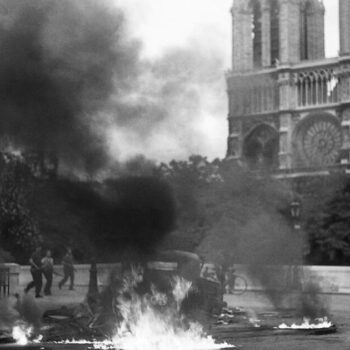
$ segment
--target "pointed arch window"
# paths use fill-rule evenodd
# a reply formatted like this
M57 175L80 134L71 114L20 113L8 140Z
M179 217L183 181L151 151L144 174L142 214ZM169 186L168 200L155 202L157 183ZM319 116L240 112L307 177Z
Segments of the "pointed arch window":
M308 20L309 22L309 16L311 9L312 5L309 0L305 2L307 3L302 4L301 8L300 25L300 46L301 50L300 52L301 56L301 60L305 60L309 59L308 45L309 39L309 31L308 29L309 25Z
M279 7L278 0L271 0L270 6L271 32L270 39L271 37L271 65L275 65L276 63L279 59L279 48L280 44L279 35Z
M252 3L252 28L253 46L253 50L254 66L257 67L261 67L262 65L262 13L260 3L258 0L253 0Z

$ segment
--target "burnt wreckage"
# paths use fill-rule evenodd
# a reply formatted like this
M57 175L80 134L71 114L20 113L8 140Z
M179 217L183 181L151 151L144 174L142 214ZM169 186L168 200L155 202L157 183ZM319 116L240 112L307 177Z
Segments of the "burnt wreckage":
M165 251L159 253L148 261L135 265L124 264L122 270L111 274L109 284L101 293L91 293L87 295L83 303L73 307L63 307L53 310L48 310L43 314L41 326L31 331L27 338L33 341L40 336L40 342L44 343L57 342L76 339L82 339L89 341L111 339L119 325L128 317L123 312L122 303L136 304L146 302L141 308L145 308L149 305L161 314L169 314L171 321L181 323L181 327L189 328L190 322L198 322L208 329L214 319L213 314L220 314L223 306L223 290L219 281L208 280L201 277L201 260L196 254L180 251ZM0 337L0 344L16 342L12 336L4 331ZM184 288L180 286L176 292L175 280L187 284Z

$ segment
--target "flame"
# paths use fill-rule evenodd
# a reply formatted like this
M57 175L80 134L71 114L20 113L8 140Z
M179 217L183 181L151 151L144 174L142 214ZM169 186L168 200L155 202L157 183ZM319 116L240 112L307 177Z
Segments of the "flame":
M175 276L172 284L173 288L172 292L174 299L176 303L177 309L179 312L181 305L182 302L188 294L192 286L192 283L178 276Z
M116 292L114 306L121 319L120 323L117 327L115 334L112 338L101 341L77 340L67 340L53 343L58 344L88 344L90 348L103 350L112 349L135 350L214 350L224 348L235 348L231 344L223 343L217 344L213 338L205 334L201 325L194 322L188 322L181 313L181 304L192 287L192 283L178 277L174 278L170 297L158 291L155 286L151 286L149 294L140 296L135 290L139 283L143 282L143 269L135 268L128 273L124 275L122 289ZM31 328L27 328L19 325L13 328L13 333L18 345L24 345L28 344L32 332Z
M115 349L113 342L109 341L111 340L97 341L80 340L76 340L72 339L74 340L66 340L58 342L53 342L56 344L63 344L67 345L74 344L88 345L90 350L91 349L106 350Z
M29 343L29 339L32 334L33 330L31 327L27 327L26 325L22 324L17 324L19 325L15 325L12 330L12 335L13 339L16 341L16 344L21 345L26 345Z
M158 314L149 307L141 314L139 314L132 324L127 325L123 324L118 330L116 335L113 339L116 348L121 348L127 350L161 350L165 349L174 350L220 349L223 345L215 344L214 340L210 337L205 336L200 325L195 323L191 323L188 329L183 328L174 324L174 320L167 316Z
M173 281L172 288L172 294L176 305L164 307L164 295L158 292L154 286L151 289L151 297L142 297L133 291L128 289L129 294L127 299L119 295L117 302L119 306L118 307L123 317L123 320L117 330L116 334L112 340L116 348L128 350L186 350L219 349L223 347L233 347L225 343L226 344L216 344L213 338L205 335L201 326L197 323L186 323L179 311L182 302L187 295L192 285L191 283L177 276ZM130 287L130 278L125 278L125 288Z
M12 337L18 345L27 345L30 343L40 343L43 337L42 335L38 335L35 339L33 336L34 336L34 331L33 327L26 325L28 324L22 323L17 323L12 329Z
M322 317L324 318L319 318L315 320L315 323L310 323L310 319L306 318L303 318L303 323L298 325L294 323L290 326L284 323L278 326L279 329L316 329L329 328L333 326L333 324L330 320L329 322L327 317Z

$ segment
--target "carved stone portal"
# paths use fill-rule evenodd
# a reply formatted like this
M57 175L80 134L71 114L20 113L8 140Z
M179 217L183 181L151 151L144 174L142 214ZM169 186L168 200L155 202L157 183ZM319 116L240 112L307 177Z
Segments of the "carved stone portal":
M253 129L252 132L245 138L244 143L243 154L246 161L250 169L269 169L278 167L279 139L279 134L274 128L266 124L262 124Z

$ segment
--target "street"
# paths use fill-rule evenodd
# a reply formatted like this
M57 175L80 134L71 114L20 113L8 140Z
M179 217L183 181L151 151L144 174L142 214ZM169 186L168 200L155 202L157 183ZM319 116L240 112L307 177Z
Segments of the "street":
M350 295L340 294L324 295L325 300L328 304L330 309L329 318L337 327L337 332L332 334L316 335L309 332L296 331L275 330L272 328L282 323L291 324L295 322L300 323L301 319L295 317L294 310L290 309L286 310L276 310L263 293L251 292L247 292L240 296L232 295L225 295L225 301L232 307L240 307L247 310L261 320L261 325L266 327L256 328L240 324L235 324L227 326L216 326L209 332L215 336L221 333L225 335L217 337L220 341L224 340L244 350L307 350L311 349L320 350L341 350L349 348L350 340ZM58 307L62 305L76 304L83 300L86 292L85 289L79 288L73 292L65 289L61 290L56 290L53 296L37 300L39 305L43 309ZM52 349L86 349L88 345L76 344L51 344L40 344ZM20 348L20 347L12 345L11 348ZM5 348L0 345L0 349Z
M292 331L291 335L286 334L286 332L260 331L254 331L244 332L236 331L232 332L232 343L243 349L250 350L287 350L291 349L296 350L312 349L319 350L333 350L348 349L350 342L350 295L338 295L334 294L325 296L329 304L330 312L329 318L337 327L337 332L333 334L323 335L310 335ZM248 293L241 296L226 295L225 299L229 306L241 306L245 308L250 308L255 311L257 315L261 314L266 322L271 324L275 323L279 324L283 322L290 324L296 321L301 323L291 315L291 311L285 312L281 311L277 313L267 299L260 293Z

